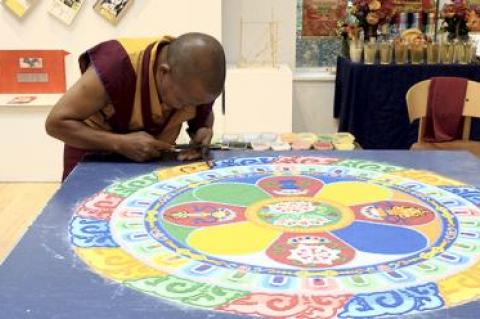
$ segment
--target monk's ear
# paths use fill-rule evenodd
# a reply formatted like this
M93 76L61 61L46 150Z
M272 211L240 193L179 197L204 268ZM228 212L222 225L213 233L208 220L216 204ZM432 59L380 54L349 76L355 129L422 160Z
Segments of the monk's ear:
M165 63L163 63L159 65L159 70L161 74L166 74L171 72L171 69L169 65Z

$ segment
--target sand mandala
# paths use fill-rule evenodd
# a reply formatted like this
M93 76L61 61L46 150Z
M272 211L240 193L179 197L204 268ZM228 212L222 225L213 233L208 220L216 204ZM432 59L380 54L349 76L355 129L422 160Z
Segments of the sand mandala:
M250 157L215 161L213 169L199 163L163 169L124 181L115 183L82 202L76 209L69 227L70 241L77 255L96 273L137 291L184 306L220 312L274 318L364 318L401 315L433 311L466 303L480 298L480 189L425 171L414 170L392 165L361 160L319 157Z

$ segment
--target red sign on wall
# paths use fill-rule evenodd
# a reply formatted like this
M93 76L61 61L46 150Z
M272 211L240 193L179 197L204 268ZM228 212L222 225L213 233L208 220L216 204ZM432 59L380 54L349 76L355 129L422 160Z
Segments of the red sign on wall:
M64 57L70 53L62 50L0 50L0 93L62 93L66 91L65 67Z

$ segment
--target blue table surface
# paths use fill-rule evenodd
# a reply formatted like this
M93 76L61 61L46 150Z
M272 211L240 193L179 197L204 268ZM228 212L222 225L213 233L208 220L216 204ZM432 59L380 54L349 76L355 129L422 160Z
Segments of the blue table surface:
M88 268L74 253L68 240L67 227L72 214L74 205L83 199L101 190L114 181L125 179L167 166L178 165L178 162L170 161L159 163L95 162L84 162L79 165L49 202L40 215L15 248L0 267L0 318L7 319L36 318L41 319L134 318L240 318L237 316L188 308L145 295L104 279L92 272ZM467 152L387 151L321 152L311 152L289 152L282 155L308 155L363 159L386 162L411 168L432 170L446 176L480 187L480 161ZM435 319L444 318L472 319L480 317L480 302L474 302L460 307L406 317ZM213 153L214 158L261 156L283 154L278 152L241 152L228 151Z

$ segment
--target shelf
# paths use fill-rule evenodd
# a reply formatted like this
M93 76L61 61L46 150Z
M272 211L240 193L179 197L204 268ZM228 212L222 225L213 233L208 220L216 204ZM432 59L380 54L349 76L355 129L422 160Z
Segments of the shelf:
M10 108L21 107L52 107L56 104L63 94L30 94L24 93L26 94L0 94L0 107L6 107ZM17 97L29 97L31 96L36 98L28 103L11 103L12 100Z
M312 81L325 82L334 82L336 75L335 71L331 68L326 69L326 68L297 68L294 73L293 80L297 82L308 82Z

